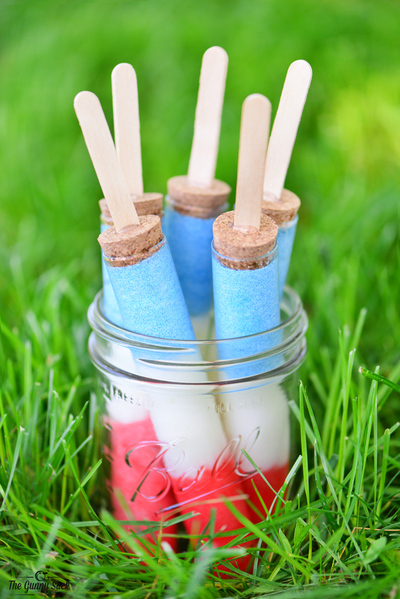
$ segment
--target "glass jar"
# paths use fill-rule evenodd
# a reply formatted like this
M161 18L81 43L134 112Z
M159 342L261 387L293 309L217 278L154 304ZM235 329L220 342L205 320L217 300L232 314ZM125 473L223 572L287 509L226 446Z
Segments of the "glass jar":
M288 471L290 438L288 400L294 398L298 369L306 354L306 333L308 322L300 299L296 292L286 286L281 303L281 324L270 331L251 336L252 344L247 336L225 340L185 341L167 340L133 333L114 325L103 316L101 291L89 308L88 316L92 331L89 341L90 357L97 370L98 398L102 404L107 435L105 454L109 461L108 479L114 515L119 520L158 521L165 537L175 547L176 530L168 524L168 520L179 513L196 514L184 521L189 534L204 534L212 514L215 533L241 528L224 501L228 497L244 515L256 523L266 516L265 506L271 510ZM225 536L213 541L217 545L228 541ZM257 348L257 353L248 355L247 348ZM262 501L254 490L253 480L257 485ZM139 533L144 527L131 525ZM260 471L248 460L245 451Z

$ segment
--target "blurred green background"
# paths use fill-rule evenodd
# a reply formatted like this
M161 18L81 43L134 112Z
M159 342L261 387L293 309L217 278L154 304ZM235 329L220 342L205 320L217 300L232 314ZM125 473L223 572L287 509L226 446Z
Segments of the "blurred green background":
M361 344L361 360L372 369L378 362L386 371L399 361L399 192L400 132L399 5L398 1L332 0L280 0L179 2L174 0L47 2L37 0L27 3L0 3L0 259L0 305L2 321L28 337L38 321L45 323L49 306L57 304L74 365L77 373L88 368L86 308L100 285L100 262L98 242L100 190L73 109L73 97L84 88L97 93L112 128L111 71L118 62L131 62L138 76L145 191L166 191L167 178L187 172L202 53L212 45L224 46L230 58L217 175L235 188L241 103L249 93L259 92L269 96L275 113L288 65L300 57L310 62L314 75L285 185L300 196L302 205L289 282L300 292L310 318L308 366L318 365L320 347L336 345L338 328L353 327L362 306L369 310ZM66 352L62 340L48 342L52 351Z

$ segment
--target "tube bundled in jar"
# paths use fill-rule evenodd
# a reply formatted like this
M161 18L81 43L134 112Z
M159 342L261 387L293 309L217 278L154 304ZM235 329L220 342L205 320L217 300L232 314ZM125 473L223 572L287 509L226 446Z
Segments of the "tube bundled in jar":
M139 217L130 196L108 127L98 98L90 92L81 92L75 97L74 105L93 164L114 222L114 227L109 228L100 235L107 240L103 248L112 255L106 258L116 264L107 271L117 275L118 285L112 280L122 318L129 321L132 316L129 301L125 311L123 302L129 294L130 281L127 275L118 278L118 265L122 265L122 270L129 268L129 255L137 256L136 263L140 266L140 261L149 254L157 254L161 240L160 216L152 215ZM112 501L116 517L127 516L125 504L135 520L160 521L165 519L164 509L177 503L169 485L160 491L158 475L149 476L149 465L162 462L162 448L159 444L149 412L139 403L132 405L112 396L107 406L108 416L107 426L110 430L110 448ZM182 294L177 282L177 295L184 315L175 320L188 336L194 334L187 314ZM149 295L140 304L140 317L149 313ZM123 396L131 397L131 383L127 383ZM169 527L168 532L176 533L175 527ZM163 261L172 261L167 254ZM122 493L123 501L119 500L118 493ZM117 376L116 387L121 385ZM138 274L139 281L145 275Z
M222 109L228 60L226 52L220 46L207 49L203 57L193 139L189 165L188 175L172 177L168 182L168 192L165 216L165 233L171 248L178 275L197 337L205 338L209 322L209 314L212 304L212 276L211 257L212 225L216 217L226 209L230 188L226 183L215 179L215 172L218 150Z
M245 449L278 491L287 473L289 438L287 402L285 394L271 386L263 385L257 377L277 366L280 357L268 357L268 350L279 344L281 334L278 327L280 323L279 292L279 275L276 240L278 231L276 223L261 211L263 173L271 110L269 100L260 94L254 94L245 100L242 111L237 188L235 210L219 216L214 223L213 272L216 338L221 340L219 355L225 362L224 376L231 381L229 391L220 393L219 402L229 405L229 409L221 409L223 424L229 439L237 442L239 450ZM238 455L238 470L243 478L243 486L254 506L261 507L251 479L258 484L267 506L271 506L274 494L243 455ZM268 337L258 335L271 330Z
M162 212L163 195L159 193L144 193L143 183L138 96L136 73L132 66L126 63L121 63L115 67L112 73L112 82L115 142L118 157L124 176L128 191L135 206L138 216L153 214L161 216ZM108 274L106 264L103 258L102 263L103 285L103 308L104 314L112 323L120 325L122 323L117 301ZM106 199L105 198L99 201L101 213L101 233L114 224Z
M283 188L297 132L312 76L311 66L305 60L297 60L291 64L288 70L273 127L266 157L264 183L264 193L262 207L263 211L277 223L279 228L278 235L280 286L280 298L282 295L289 268L294 240L298 219L297 213L300 206L300 199L293 193Z
M127 468L117 472L119 484L123 485L123 473L130 474L129 483L132 497L145 511L146 507L140 485L146 483L146 493L152 495L152 502L157 508L156 513L149 511L149 520L177 509L184 513L192 512L195 503L197 516L184 522L190 533L202 533L210 520L212 509L216 510L215 531L239 529L240 524L223 502L223 497L227 495L236 502L239 510L246 515L247 509L233 457L216 410L214 397L202 389L201 383L207 383L207 374L200 370L194 378L180 383L193 383L198 392L184 397L184 405L180 406L174 391L168 391L168 385L155 383L153 393L147 385L146 398L150 407L145 416L140 412L129 434L140 462L130 458L133 448L124 447ZM100 235L99 239L125 328L142 335L177 341L176 348L181 340L195 341L194 333L166 239L162 235L160 217L153 215L139 217L130 199L107 125L97 97L89 92L81 92L75 100L75 107L87 145L115 224ZM165 357L160 343L160 352L154 352L151 360L146 361L140 353L134 356L136 376L148 379L160 379L167 384L171 373L160 365ZM144 476L150 465L163 458L163 478L169 482L160 494L159 482L153 490ZM142 430L147 431L138 451L135 436L142 439ZM156 447L161 454L146 454L146 450ZM132 504L132 510L135 516L139 507ZM124 451L118 451L114 464ZM120 447L119 439L115 439L115 447ZM221 545L227 538L215 542ZM131 418L137 416L128 411ZM136 484L135 492L132 496L132 489Z

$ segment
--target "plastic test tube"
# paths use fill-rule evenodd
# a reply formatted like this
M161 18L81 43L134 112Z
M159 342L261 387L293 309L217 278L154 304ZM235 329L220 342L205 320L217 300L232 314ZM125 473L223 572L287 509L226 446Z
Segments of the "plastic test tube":
M185 522L190 533L202 532L210 519L211 510L214 506L217 512L215 530L233 530L241 526L221 500L224 495L232 496L243 494L232 457L226 450L228 443L215 407L215 401L212 395L198 393L183 397L184 406L180 406L175 393L162 390L162 385L157 385L154 394L147 392L154 405L150 412L157 440L169 448L162 456L171 481L176 500L174 507L185 514L193 510L192 503L196 502L195 510L200 515ZM103 250L110 278L119 306L125 328L134 332L170 340L175 339L194 340L194 334L166 239L162 235L160 219L154 215L140 218L140 226L135 228L129 227L117 233L112 227L99 236L99 241ZM150 378L174 376L152 364L147 366L144 360L139 360L136 371L139 375ZM215 477L213 468L224 457L225 463L222 480ZM207 381L206 374L200 371L190 382L199 383ZM248 512L244 499L237 501L238 508L243 514ZM153 359L163 358L162 348L157 357L157 351ZM213 504L218 498L220 503Z
M312 70L309 64L303 60L297 60L290 65L285 80L266 155L263 189L263 201L262 208L279 226L278 238L280 281L280 297L281 299L289 267L298 218L297 213L300 206L300 199L290 191L284 189L284 184L291 157L296 136L312 77Z
M252 336L272 329L280 324L279 289L279 274L276 242L278 227L273 220L261 212L262 184L267 134L269 125L270 105L266 98L257 93L245 100L242 111L236 203L235 211L218 216L214 224L213 275L216 339L232 340L220 344L219 357L225 360L245 360L234 366L228 364L224 374L233 381L230 386L232 392L220 393L219 399L222 404L230 404L230 410L221 410L224 427L230 440L236 440L239 450L246 449L267 479L273 477L275 483L283 483L288 463L288 423L286 398L281 390L275 392L255 379L249 383L248 379L276 367L275 359L263 358L261 362L256 360L249 363L246 358L265 352L280 342L279 330L269 336L269 348L264 339ZM260 475L254 475L254 468L243 455L238 456L238 466L243 478L243 486L253 504L260 510L260 504L251 480L257 483L268 507L272 504L271 492ZM270 431L278 428L279 434L270 439ZM282 475L279 481L275 481L277 472ZM258 519L255 512L251 519ZM241 379L247 379L246 383L241 383Z
M157 439L148 409L142 409L139 400L132 404L124 399L133 395L138 400L139 389L133 389L130 379L115 376L115 387L118 391L115 395L111 393L106 402L107 417L106 424L110 431L110 450L108 456L111 463L111 484L114 485L112 496L115 516L126 519L164 520L163 508L175 503L176 500L170 488L160 494L156 488L152 494L154 482L151 478L144 480L145 469L155 458L154 453L160 451L157 447ZM115 227L110 227L100 235L108 235L110 230L135 229L141 224L128 190L125 179L105 117L98 98L90 92L81 92L75 98L74 105L91 158L114 222ZM135 372L132 352L121 347L118 353L122 371ZM158 222L159 216L143 217ZM122 492L122 502L117 496ZM138 445L141 449L133 451ZM163 458L157 454L157 460ZM132 461L134 454L136 459Z
M298 219L297 212L300 206L300 200L295 194L285 189L283 189L279 202L267 193L264 193L262 205L262 210L278 224L278 233L277 240L279 251L278 259L279 261L279 297L282 298L283 291L286 281L289 268Z
M122 321L117 302L109 277L107 270L106 263L102 256L103 301L102 299L102 306L103 312L107 319L121 327ZM148 214L153 214L161 216L162 212L162 208L163 198L162 194L154 193L145 193L140 196L132 196L138 215L141 216ZM102 233L114 224L106 199L101 199L99 203L101 213L100 220L100 232Z
M262 215L260 232L255 233L263 243L249 248L250 234L233 228L233 212L221 216L214 224L214 247L213 256L214 300L216 335L218 339L231 339L239 337L249 337L246 341L234 342L221 344L220 359L235 360L262 353L278 344L280 340L279 331L269 336L270 347L266 346L265 339L250 336L272 329L280 323L277 247L276 243L277 225L265 215ZM221 393L219 398L223 405L226 401L232 406L229 411L221 410L221 418L229 439L240 439L239 449L245 449L276 491L282 486L288 470L289 448L289 425L287 399L284 391L277 385L263 385L256 381L252 383L237 384L234 393L227 394ZM270 508L275 496L247 459L242 454L239 458L239 469L244 478L242 485L253 504L262 512L261 506L251 480L255 482L268 508ZM229 368L229 377L237 380L258 375L262 372L262 367L272 369L277 366L277 358L265 358L262 362L246 363ZM244 252L242 244L244 236L247 244ZM225 241L226 231L230 236L231 240ZM252 519L258 518L252 513Z

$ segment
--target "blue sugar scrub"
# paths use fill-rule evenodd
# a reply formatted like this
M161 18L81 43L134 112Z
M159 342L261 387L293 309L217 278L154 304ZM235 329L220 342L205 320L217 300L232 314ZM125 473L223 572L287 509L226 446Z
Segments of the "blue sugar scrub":
M159 217L154 215L140 216L140 225L127 227L118 232L112 227L100 235L99 240L103 250L111 283L118 303L124 327L131 331L146 335L167 339L195 340L194 334L190 319L168 245L162 233Z
M222 213L227 207L226 202L231 188L225 183L215 179L209 187L192 185L186 176L173 178L168 181L169 196L166 197L167 203L164 222L164 228L190 315L195 318L209 314L212 304L212 276L211 255L212 227L216 217Z
M191 316L198 316L207 314L211 308L212 302L212 276L211 255L212 227L215 217L205 219L181 214L167 204L163 226L165 232L188 309Z
M149 257L135 264L121 267L111 266L108 260L107 265L108 271L119 306L124 327L132 331L151 336L168 339L175 339L194 340L194 333L168 245L165 239L160 244L160 248Z
M219 255L213 251L214 305L216 334L218 339L229 339L251 335L272 329L280 323L277 247L275 247L266 257L270 260L264 267L250 270L235 270L222 264Z
M235 270L223 265L220 260L221 256L213 249L213 256L214 306L216 339L231 339L247 337L230 343L221 344L219 357L228 360L245 358L259 354L279 344L281 340L281 332L277 331L267 336L257 336L258 333L269 331L280 324L278 251L276 247L265 257L271 261L261 268L249 270ZM241 378L254 375L266 369L264 359L263 362L240 366L230 369L230 376ZM279 363L275 357L268 360L268 370L275 368Z
M114 294L107 270L106 264L102 255L103 298L102 308L104 316L114 324L122 327L122 321L117 301ZM161 216L163 198L162 194L154 193L146 193L139 197L132 196L138 215L142 216L146 214L156 214ZM113 225L112 217L105 199L99 201L101 213L101 233Z
M261 354L279 343L281 335L279 330L267 336L257 335L275 328L280 324L278 251L276 241L278 229L273 220L262 214L260 230L246 231L238 230L233 227L234 212L230 212L219 217L214 225L214 239L212 260L213 274L215 326L217 339L236 339L220 345L220 358L227 360L235 360ZM247 365L244 361L242 366L235 367L234 372L230 369L230 376L241 378L257 374L260 364ZM268 367L269 371L277 365L270 363ZM263 363L264 373L266 367Z
M264 193L262 204L262 211L275 221L279 228L277 240L279 251L280 294L280 298L282 298L283 290L287 277L298 219L297 213L300 206L300 200L296 195L288 190L284 189L279 200L270 193Z
M120 267L107 265L108 270L115 294L118 299L118 303L124 325L128 330L165 339L194 339L194 333L173 262L165 237L159 249L148 258L136 264Z
M280 286L279 295L282 299L284 285L285 285L289 268L292 251L298 220L297 214L293 220L279 226L277 240L279 251L278 257L279 263L279 282Z

